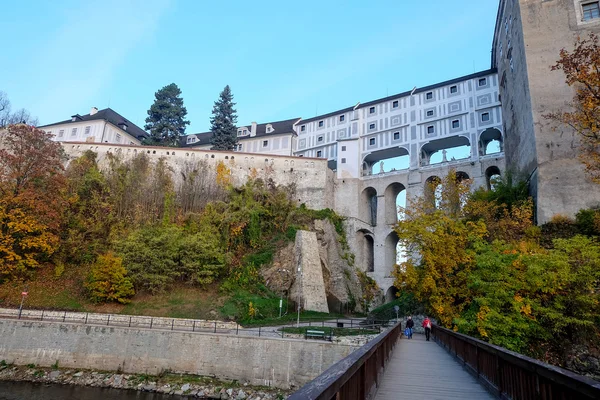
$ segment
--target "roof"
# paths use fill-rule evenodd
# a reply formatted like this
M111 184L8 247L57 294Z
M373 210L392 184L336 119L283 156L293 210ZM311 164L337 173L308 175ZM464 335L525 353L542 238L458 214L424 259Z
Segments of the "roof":
M493 68L488 70L482 71L472 74L457 78L439 83L415 89L414 94L430 91L434 89L462 82L467 80L474 79L490 75L496 73L497 69ZM363 108L375 105L384 102L389 101L408 96L412 93L412 90L404 92L383 98L360 104L359 108Z
M76 115L78 118L74 121L70 119L54 123L41 126L38 128L41 128L67 124L98 120L104 120L116 126L122 124L126 124L127 128L126 132L137 138L145 138L149 136L148 133L110 108L106 108L98 111L92 115L88 114L86 115Z
M393 100L410 95L412 90L408 91L364 103L359 103L355 106L346 108L326 114L317 116L310 118L301 120L299 124L302 124L324 119L330 117L348 112L356 109L360 109L378 104L384 102ZM497 69L493 68L488 70L483 71L457 78L421 88L417 88L414 93L419 93L426 92L431 90L467 80L486 76L497 72Z
M239 136L237 140L242 141L258 137L278 135L288 133L295 134L294 128L294 124L300 120L300 118L294 118L288 120L257 124L256 130L256 134L253 136L248 135L244 136ZM205 132L187 135L182 137L182 146L188 146L190 147L210 144L210 141L212 137L212 132ZM191 136L196 136L197 142L187 144L187 138ZM237 128L243 128L251 129L252 124L247 125L241 125ZM269 124L274 128L271 132L267 133L266 129Z
M337 111L331 112L327 114L322 115L313 117L311 118L303 119L300 121L302 124L326 118L340 114L341 114L352 111L355 109L356 105L354 106L348 107Z

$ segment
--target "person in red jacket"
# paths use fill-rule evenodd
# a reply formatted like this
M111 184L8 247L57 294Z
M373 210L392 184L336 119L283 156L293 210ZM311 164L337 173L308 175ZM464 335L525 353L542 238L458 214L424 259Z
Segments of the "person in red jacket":
M422 324L423 328L425 329L426 341L429 341L430 339L431 327L431 323L430 319L426 316Z

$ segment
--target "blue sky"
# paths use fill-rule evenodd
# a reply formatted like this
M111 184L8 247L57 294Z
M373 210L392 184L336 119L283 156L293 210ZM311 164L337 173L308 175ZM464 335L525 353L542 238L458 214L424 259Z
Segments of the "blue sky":
M489 68L491 44L498 0L447 0L305 1L301 2L253 1L120 0L88 1L63 0L58 2L21 0L4 3L0 19L4 34L3 47L4 60L0 65L0 90L8 94L14 109L25 107L44 124L67 119L74 113L87 114L91 106L112 108L142 127L155 91L173 81L181 88L191 124L186 133L207 131L213 103L226 83L232 87L241 124L313 116L411 89L415 86L424 86Z

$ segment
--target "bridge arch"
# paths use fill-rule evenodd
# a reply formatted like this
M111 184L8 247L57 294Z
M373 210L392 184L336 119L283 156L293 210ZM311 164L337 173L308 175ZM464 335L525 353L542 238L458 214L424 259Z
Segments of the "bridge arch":
M438 207L441 201L442 187L442 181L440 177L433 175L426 179L424 187L424 197L427 202L434 208Z
M503 138L502 134L499 129L495 128L488 128L481 133L479 139L480 155L486 155L498 153L503 151Z
M395 286L390 286L387 290L385 294L385 303L389 303L395 300L396 300L397 296L398 290Z
M385 238L385 258L386 268L392 271L398 260L398 246L399 240L398 236L394 230Z
M467 136L459 135L447 137L442 139L432 140L426 143L421 147L420 154L420 166L425 166L463 159L470 158L471 154L471 142Z
M374 240L372 232L362 229L357 231L356 235L358 244L359 256L359 269L362 265L364 271L369 272L374 272Z
M386 224L395 224L398 220L398 207L406 207L406 189L404 185L397 182L395 182L387 186L384 193L385 205L385 216Z
M377 191L372 187L368 187L362 191L361 197L360 218L363 221L373 226L377 226L377 210L378 204Z
M459 182L459 183L470 179L469 174L463 171L457 171L456 174L456 181Z
M408 169L410 161L409 158L409 152L408 148L401 146L397 146L368 153L364 156L362 165L363 171L363 175L370 175Z
M494 189L493 188L495 179L497 179L501 177L501 173L500 169L496 166L491 166L486 169L485 174L487 186L488 190Z

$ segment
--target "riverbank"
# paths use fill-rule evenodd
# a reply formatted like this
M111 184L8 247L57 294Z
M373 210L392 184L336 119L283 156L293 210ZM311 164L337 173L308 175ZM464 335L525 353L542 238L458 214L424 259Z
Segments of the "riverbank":
M165 373L158 376L152 376L140 374L123 374L98 371L63 369L56 366L52 368L44 368L33 365L23 366L12 366L0 360L0 381L28 382L52 384L72 385L130 390L176 395L183 395L203 399L252 400L274 400L285 399L292 392L276 388L252 386L234 381L222 381L208 377L189 375Z

